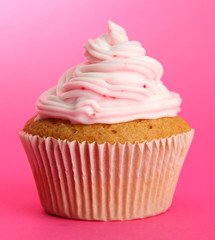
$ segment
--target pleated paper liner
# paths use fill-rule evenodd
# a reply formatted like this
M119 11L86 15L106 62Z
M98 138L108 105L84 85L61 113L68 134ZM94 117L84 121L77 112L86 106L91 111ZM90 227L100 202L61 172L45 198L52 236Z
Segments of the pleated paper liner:
M49 213L60 216L74 219L91 220L101 220L105 221L114 220L125 220L141 218L156 215L165 211L170 207L175 189L182 165L193 138L194 130L186 133L164 139L141 143L136 142L135 144L127 143L124 144L116 143L112 145L108 143L101 144L84 142L80 143L76 141L69 142L65 140L57 140L51 137L45 138L28 134L23 131L19 131L19 135L28 157L37 187L42 206Z

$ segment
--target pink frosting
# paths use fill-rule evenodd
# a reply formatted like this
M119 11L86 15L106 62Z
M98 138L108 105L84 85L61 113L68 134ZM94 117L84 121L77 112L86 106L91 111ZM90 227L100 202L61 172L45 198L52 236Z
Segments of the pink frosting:
M85 55L89 61L73 67L64 73L59 81L58 85L44 92L39 98L36 104L36 109L38 113L36 120L46 118L55 118L66 119L75 124L84 124L105 123L109 124L129 121L137 119L151 119L175 116L180 109L181 100L179 95L168 90L163 84L160 79L163 73L163 69L160 63L154 59L145 55L145 51L139 42L128 40L125 30L121 27L110 21L109 20L107 33L94 40L90 39L85 45Z

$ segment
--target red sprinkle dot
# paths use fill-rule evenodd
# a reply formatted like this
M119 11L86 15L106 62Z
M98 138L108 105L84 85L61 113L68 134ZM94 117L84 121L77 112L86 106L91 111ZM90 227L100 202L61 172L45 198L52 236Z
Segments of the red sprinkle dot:
M93 113L92 116L95 116L97 114Z
M113 55L113 57L117 57L117 55Z
M87 89L85 87L81 87L82 91L83 90Z
M111 97L112 99L116 99L116 97Z
M143 88L146 88L146 85L143 85Z
M106 97L106 95L103 95L103 97Z

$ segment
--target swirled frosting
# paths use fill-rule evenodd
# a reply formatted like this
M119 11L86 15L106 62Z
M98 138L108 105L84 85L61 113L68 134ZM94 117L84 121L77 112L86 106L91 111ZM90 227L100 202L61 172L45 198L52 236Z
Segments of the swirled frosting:
M37 101L36 105L36 109L38 113L36 120L46 118L53 118L66 119L75 124L85 124L104 123L109 124L129 121L137 119L151 119L175 116L180 109L181 100L179 94L169 91L160 80L163 73L163 69L160 63L156 60L145 55L145 51L139 42L135 41L128 41L125 30L121 27L110 21L108 21L108 32L94 40L90 39L85 45L85 55L88 61L75 66L65 72L59 81L58 85L44 92Z

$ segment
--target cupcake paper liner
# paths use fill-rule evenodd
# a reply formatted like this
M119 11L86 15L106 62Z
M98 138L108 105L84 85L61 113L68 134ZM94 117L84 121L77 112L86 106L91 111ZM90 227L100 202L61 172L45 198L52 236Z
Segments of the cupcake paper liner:
M77 141L58 140L51 137L45 138L28 134L23 131L18 132L29 160L37 187L41 203L46 212L59 216L75 219L90 220L101 220L105 221L114 220L125 220L141 218L156 215L165 211L170 207L177 182L184 160L193 138L194 130L189 131L189 132L163 139L140 143L136 142L135 144L127 143L123 144L119 143L112 145L108 143L101 144L84 142L80 143Z

